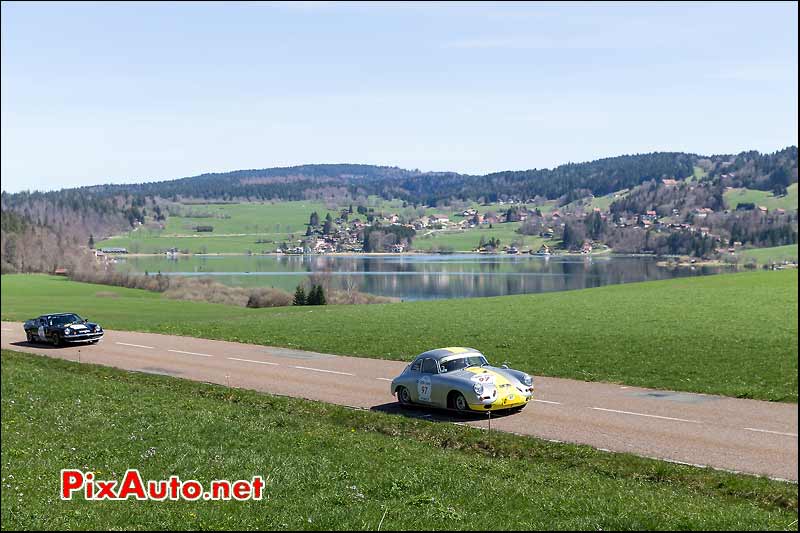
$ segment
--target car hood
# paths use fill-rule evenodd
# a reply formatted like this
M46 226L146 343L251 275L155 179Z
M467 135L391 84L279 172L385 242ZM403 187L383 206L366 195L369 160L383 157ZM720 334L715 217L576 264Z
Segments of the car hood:
M68 327L73 330L81 332L85 330L92 330L98 325L94 323L75 323L73 324L68 324L58 327L61 329L65 329Z
M471 367L444 374L450 379L467 382L476 383L480 383L486 386L499 386L509 384L515 386L522 386L522 383L512 374L505 369L489 366Z

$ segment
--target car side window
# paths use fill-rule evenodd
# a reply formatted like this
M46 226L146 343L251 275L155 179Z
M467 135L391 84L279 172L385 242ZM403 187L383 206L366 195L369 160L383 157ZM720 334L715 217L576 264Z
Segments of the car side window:
M438 368L436 363L433 359L427 358L423 361L422 368L422 372L429 374L438 374Z
M411 366L410 370L413 372L419 372L421 368L421 360L416 360Z

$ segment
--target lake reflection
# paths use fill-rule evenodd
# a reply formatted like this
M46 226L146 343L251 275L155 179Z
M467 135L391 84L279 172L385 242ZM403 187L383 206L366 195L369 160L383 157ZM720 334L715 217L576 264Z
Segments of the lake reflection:
M493 296L571 290L614 284L718 273L720 267L668 268L656 266L656 258L627 256L555 256L547 258L538 256L480 255L460 255L346 256L197 256L173 258L159 257L130 257L118 265L119 270L191 276L209 276L228 285L251 287L276 287L292 291L297 284L313 275L327 276L332 286L342 288L355 286L363 292L412 300Z

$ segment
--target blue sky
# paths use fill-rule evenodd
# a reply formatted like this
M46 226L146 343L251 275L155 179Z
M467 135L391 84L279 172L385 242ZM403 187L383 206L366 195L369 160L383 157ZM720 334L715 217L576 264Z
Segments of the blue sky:
M798 20L796 3L537 4L227 3L2 3L2 189L51 189L97 183L163 180L206 172L312 163L351 162L476 173L509 169L539 168L621 154L671 150L701 153L729 153L749 149L772 151L798 142Z

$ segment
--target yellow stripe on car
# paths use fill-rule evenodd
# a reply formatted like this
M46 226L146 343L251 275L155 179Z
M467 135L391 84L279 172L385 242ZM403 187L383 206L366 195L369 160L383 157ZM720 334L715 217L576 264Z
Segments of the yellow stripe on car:
M472 351L472 350L462 347L446 347L448 348L443 348L443 350L446 350L454 354L457 354L464 353Z

